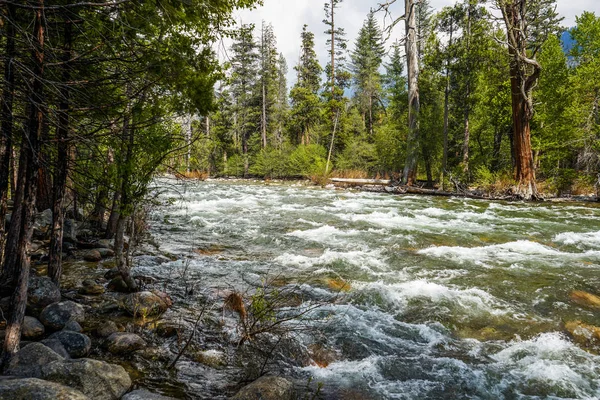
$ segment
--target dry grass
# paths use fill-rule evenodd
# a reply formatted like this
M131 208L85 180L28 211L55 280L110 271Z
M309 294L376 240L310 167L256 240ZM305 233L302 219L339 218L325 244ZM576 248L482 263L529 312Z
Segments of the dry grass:
M202 180L206 180L209 176L208 172L196 170L193 170L188 172L188 171L181 173L182 177L187 179Z

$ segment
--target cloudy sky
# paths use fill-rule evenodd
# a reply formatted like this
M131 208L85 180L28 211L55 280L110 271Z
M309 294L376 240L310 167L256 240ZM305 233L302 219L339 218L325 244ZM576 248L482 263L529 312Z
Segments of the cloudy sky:
M324 17L323 6L325 0L264 0L264 5L254 10L245 10L237 13L236 19L242 23L254 23L259 28L262 20L272 23L278 42L278 48L286 57L290 71L289 75L290 83L294 78L292 67L297 63L299 56L300 35L303 25L307 24L309 28L316 36L316 49L323 65L327 56L325 27L322 21ZM346 30L350 48L353 47L355 37L370 9L377 6L380 0L345 0L338 12L338 24ZM566 18L563 23L566 26L573 26L575 22L575 16L579 15L584 11L593 11L600 16L600 0L557 0L558 13ZM454 4L457 0L430 0L434 11L448 5ZM404 1L398 0L394 10L396 15L401 15ZM399 25L392 34L391 41L401 36L403 27Z

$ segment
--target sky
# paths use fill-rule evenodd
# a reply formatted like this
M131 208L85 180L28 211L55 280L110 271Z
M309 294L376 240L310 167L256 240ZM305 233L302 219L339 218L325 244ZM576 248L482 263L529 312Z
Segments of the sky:
M295 78L293 68L297 63L299 58L300 35L303 25L307 24L309 30L316 34L315 40L316 50L322 65L325 65L327 56L325 26L322 21L324 17L323 7L325 0L264 0L264 5L253 10L243 10L236 13L236 20L241 23L254 23L259 33L262 20L272 24L277 38L279 51L285 56L289 67L288 78L288 84L292 85ZM349 50L353 48L357 33L370 9L376 7L382 0L344 0L337 14L337 19L339 26L344 28L347 34ZM584 11L592 11L600 16L600 0L557 0L557 12L564 17L563 25L569 27L575 25L575 17L579 15ZM434 12L445 6L454 4L457 0L429 0ZM403 12L403 0L398 0L392 9L395 16L400 16ZM398 25L392 33L390 43L402 36L403 25ZM379 18L383 26L382 14Z

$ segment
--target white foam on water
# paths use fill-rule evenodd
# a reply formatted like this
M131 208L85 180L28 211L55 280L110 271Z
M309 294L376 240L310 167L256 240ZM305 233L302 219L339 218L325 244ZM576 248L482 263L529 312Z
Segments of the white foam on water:
M596 251L591 251L583 253L570 253L557 250L539 243L525 240L520 240L501 244L468 248L470 247L435 246L420 250L418 254L439 258L446 258L460 263L469 262L484 266L491 266L487 263L492 263L497 262L510 265L534 259L543 260L553 260L552 265L558 265L555 263L561 259L568 260L598 256L600 252Z
M343 261L372 273L377 273L372 269L375 268L378 272L388 270L387 264L382 259L381 251L375 250L361 251L363 250L349 251L345 252L326 249L323 254L318 257L309 257L297 254L285 253L275 258L273 261L286 265L299 267L305 269L317 265L326 265L338 261Z
M364 359L355 361L340 361L329 364L326 368L321 368L317 366L309 366L302 369L308 372L317 380L334 380L339 385L344 386L348 386L354 383L364 383L365 380L370 381L382 381L383 379L377 365L379 361L380 357L376 356L371 356Z
M356 230L351 230L345 231L341 230L329 225L325 225L315 229L305 230L298 230L291 232L286 235L292 236L312 241L321 242L332 238L341 236L344 237L355 236L361 233Z
M570 232L566 232L559 234L554 237L553 241L567 245L574 245L581 249L592 248L600 248L600 231L595 232L581 233Z

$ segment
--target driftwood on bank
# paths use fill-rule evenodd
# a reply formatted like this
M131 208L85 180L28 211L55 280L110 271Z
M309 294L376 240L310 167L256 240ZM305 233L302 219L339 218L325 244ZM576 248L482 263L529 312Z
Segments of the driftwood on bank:
M428 189L415 186L410 186L393 184L392 180L370 179L357 179L335 178L329 178L333 184L341 184L347 186L360 186L360 190L376 192L385 192L395 194L413 194L434 196L447 197L460 197L487 200L514 200L515 196L504 196L500 197L488 196L470 191L450 192L434 189Z

